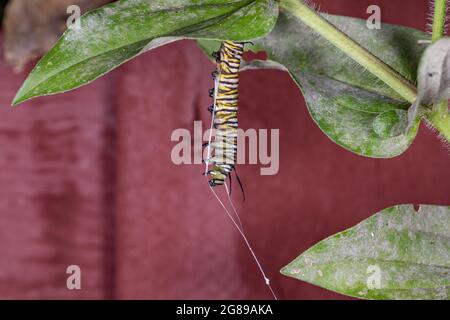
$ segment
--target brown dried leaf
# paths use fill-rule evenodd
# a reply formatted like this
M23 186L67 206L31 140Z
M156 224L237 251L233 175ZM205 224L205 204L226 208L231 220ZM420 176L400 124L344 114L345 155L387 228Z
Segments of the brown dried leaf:
M80 6L82 13L103 5L112 0L11 0L6 9L3 23L5 36L4 43L4 52L5 60L13 67L16 72L20 72L30 60L40 56L48 51L55 43L66 28L66 22L68 18L67 9L69 5L76 5Z

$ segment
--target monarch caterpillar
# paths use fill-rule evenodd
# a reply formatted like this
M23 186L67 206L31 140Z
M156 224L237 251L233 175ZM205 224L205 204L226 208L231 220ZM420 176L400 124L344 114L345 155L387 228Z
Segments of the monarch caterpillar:
M220 51L213 54L216 60L217 70L212 74L215 81L215 87L210 90L210 95L214 100L214 104L207 109L212 113L212 119L211 128L216 130L214 141L212 143L212 132L210 132L209 142L205 145L208 146L208 158L206 161L206 168L205 175L209 175L208 183L212 192L225 211L228 216L239 232L244 240L256 263L264 279L265 283L269 288L274 298L278 299L270 284L270 280L266 275L244 232L244 230L237 211L228 192L228 196L231 206L240 224L240 227L227 208L212 187L224 185L227 191L228 187L225 181L228 177L230 180L230 186L229 193L231 190L231 171L235 171L237 148L238 124L237 111L238 113L238 101L239 71L243 56L245 43L229 41L224 41L221 46ZM237 180L245 197L244 191L238 175L236 174ZM209 164L213 165L209 171Z
M217 69L213 74L215 82L215 88L210 90L210 96L214 98L214 104L207 109L213 114L213 126L216 131L214 142L209 142L210 151L213 151L214 156L207 160L212 164L212 169L206 172L210 176L209 185L212 187L224 185L227 176L231 179L230 173L235 169L237 148L238 120L237 116L238 108L238 99L239 71L244 51L244 43L229 41L224 41L221 46L220 51L213 54L216 59ZM242 185L237 174L236 176L242 190Z

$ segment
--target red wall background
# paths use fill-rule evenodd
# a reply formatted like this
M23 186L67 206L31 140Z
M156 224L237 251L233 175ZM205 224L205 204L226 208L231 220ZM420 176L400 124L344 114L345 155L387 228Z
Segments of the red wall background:
M197 299L263 299L271 297L241 239L210 193L201 174L203 166L174 166L170 160L172 130L179 128L192 129L194 120L210 121L206 109L210 102L207 92L212 85L210 75L214 67L192 41L185 41L165 46L138 58L92 84L70 93L38 99L13 109L8 105L27 74L14 75L4 62L0 64L0 298L121 299ZM247 201L243 204L238 191L234 194L246 230L281 299L346 299L339 295L280 275L278 270L304 250L325 237L355 224L385 207L405 203L450 205L450 183L449 150L430 130L422 127L415 143L403 156L389 160L367 159L354 155L331 142L311 120L300 93L286 74L278 71L250 71L242 74L240 122L243 128L280 128L280 170L277 176L259 176L259 166L245 165L238 167L246 188ZM394 1L322 0L321 9L332 13L363 17L368 4L380 4L384 21L424 29L426 22L427 0ZM82 268L82 291L66 290L66 267L73 263Z

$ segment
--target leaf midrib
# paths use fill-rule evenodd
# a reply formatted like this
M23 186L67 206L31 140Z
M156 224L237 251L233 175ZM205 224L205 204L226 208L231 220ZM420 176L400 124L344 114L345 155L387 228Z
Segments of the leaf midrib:
M185 9L190 9L200 7L214 7L227 6L231 4L236 4L240 2L245 2L247 3L241 6L238 10L246 6L251 3L258 1L259 0L239 0L241 1L236 1L226 4L210 4L194 5L190 5L182 7L175 7L158 10L154 11L150 11L150 13L160 13L178 11Z
M449 266L445 266L438 264L428 264L417 262L411 262L406 260L402 260L394 259L393 260L381 259L370 257L365 257L341 256L339 259L331 260L328 262L322 262L314 263L314 266L321 266L333 264L337 264L343 262L363 262L367 260L371 260L376 261L382 263L389 263L400 264L420 266L441 268L450 270L450 264Z

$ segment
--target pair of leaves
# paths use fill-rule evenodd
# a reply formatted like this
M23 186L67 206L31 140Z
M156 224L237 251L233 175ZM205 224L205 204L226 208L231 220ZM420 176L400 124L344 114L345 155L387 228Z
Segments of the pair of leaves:
M92 81L141 53L176 39L189 38L201 38L243 41L264 35L272 29L278 16L278 7L276 1L271 0L142 0L121 0L90 12L80 18L81 29L72 28L68 29L54 47L35 67L17 94L13 102L14 105L34 97L68 91Z
M286 67L303 92L311 115L322 130L334 141L348 150L364 156L385 158L397 156L407 149L412 142L417 131L417 124L405 135L408 104L375 77L350 60L340 51L315 34L298 20L278 11L277 1L271 0L189 0L157 1L136 0L116 2L84 15L81 19L81 30L69 29L55 46L38 64L19 91L12 104L17 104L33 97L67 91L88 83L141 53L172 41L184 38L228 40L243 41L263 37L254 41L253 50L266 51L270 60ZM412 81L416 78L416 69L425 46L416 43L428 37L419 31L396 26L383 25L381 30L369 30L364 20L332 16L325 16L334 24L381 58L408 79ZM217 48L217 42L202 41L203 48Z
M370 299L450 299L450 207L422 206L417 213L412 205L403 205L389 208L378 213L354 227L323 240L306 251L282 270L284 275L312 283L327 289L355 297Z

